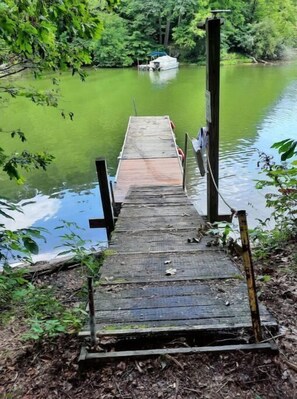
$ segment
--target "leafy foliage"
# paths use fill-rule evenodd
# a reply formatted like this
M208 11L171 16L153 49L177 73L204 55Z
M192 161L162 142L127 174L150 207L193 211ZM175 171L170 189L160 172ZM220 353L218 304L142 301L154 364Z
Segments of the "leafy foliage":
M61 333L70 333L78 330L81 326L86 314L81 307L76 307L68 309L59 302L55 297L53 289L45 286L39 286L32 284L26 277L27 269L14 269L6 265L3 271L0 275L0 305L1 315L0 322L4 320L5 316L5 310L8 311L12 308L17 308L22 314L22 316L26 321L29 330L22 336L26 340L38 340L47 337L53 337Z
M99 13L91 0L3 0L0 4L0 103L7 105L9 101L19 97L27 98L36 104L54 107L58 106L59 89L57 87L57 79L53 79L53 88L43 91L21 86L17 81L10 79L25 71L32 71L37 78L44 70L59 71L66 68L71 68L72 74L78 73L83 80L85 75L81 67L91 62L90 50L91 42L100 38L103 26ZM55 298L53 290L47 287L39 287L31 283L25 277L26 269L18 270L10 268L9 262L14 259L30 260L31 254L38 254L37 239L44 239L41 229L23 229L10 232L2 222L0 226L0 262L3 266L3 271L0 275L0 309L6 310L13 306L19 308L28 320L29 330L24 339L39 339L45 336L49 337L78 328L81 324L84 312L79 308L67 309ZM53 159L53 156L44 152L32 153L27 150L17 153L8 154L0 145L0 168L9 178L21 183L25 182L20 170L28 172L33 169L46 169ZM22 212L22 209L7 200L0 200L0 213L2 217L12 219L11 212L16 211ZM0 129L1 134L10 133L12 138L18 137L22 143L26 143L26 135L18 126L10 132L5 132ZM105 0L100 7L109 11L117 4L119 0ZM84 257L84 264L92 269L91 258ZM62 110L61 114L65 119L67 114ZM69 112L69 118L73 120L73 113ZM77 255L83 250L79 246Z
M45 229L37 228L32 228L20 229L15 231L7 230L4 225L0 225L0 264L7 265L13 260L21 260L31 262L31 255L34 254L34 255L38 254L39 249L36 240L46 240L42 233L47 231Z
M99 271L102 263L102 259L98 259L95 248L86 248L89 246L90 242L81 238L77 232L78 231L83 229L74 222L69 222L62 220L63 225L56 227L58 229L67 228L67 232L60 236L63 243L60 247L64 247L64 250L58 254L61 255L66 255L70 254L73 255L75 261L76 261L82 265L88 276L98 277Z
M285 140L278 142L274 143L272 147L278 149L278 151L281 155L281 161L286 161L286 160L291 158L295 155L297 155L297 149L296 151L297 144L297 140L289 139L285 139ZM296 164L295 162L294 165Z
M0 308L1 312L9 306L11 300L15 290L19 289L27 285L28 282L25 278L27 271L25 268L21 269L13 269L6 264L3 269L2 273L0 273Z
M101 39L97 42L93 51L93 61L96 65L106 67L114 67L129 66L134 62L130 55L131 54L130 43L128 35L127 23L120 17L116 15L111 15L107 14L104 18L104 30L102 34Z
M260 221L260 225L250 234L256 243L256 255L261 258L266 256L270 253L280 251L284 243L291 240L296 241L297 237L297 160L292 159L291 163L284 163L278 164L274 163L272 158L262 153L261 158L263 164L262 168L266 178L262 180L258 180L256 185L257 189L270 188L272 191L265 194L267 207L272 208L271 218L264 221ZM295 149L297 144L295 140L288 139L274 144L272 147L278 149L283 161L293 157L296 153ZM269 229L268 225L271 220L275 223L275 228Z
M0 263L5 265L12 260L20 260L31 261L31 254L38 254L39 249L36 240L41 239L46 240L42 234L47 231L43 229L31 228L21 229L13 231L6 229L5 224L0 222ZM53 156L45 152L32 153L26 150L22 150L21 154L15 153L8 156L1 147L0 150L0 166L3 172L12 180L16 180L19 185L25 181L19 170L21 169L27 172L33 169L41 169L45 170L54 158ZM5 218L14 219L10 213L14 211L22 213L22 209L8 200L0 200L0 215ZM11 138L18 137L23 143L27 140L24 134L19 128L11 133Z
M99 38L102 30L102 24L99 18L98 13L89 0L65 0L61 2L57 0L50 1L34 0L2 0L0 10L0 31L1 37L10 50L9 55L2 60L10 63L10 73L19 72L23 69L33 68L37 70L50 69L57 70L66 67L71 67L74 72L79 71L82 64L90 63L90 58L88 46L88 40ZM105 3L109 6L116 4L117 0L110 0Z
M279 165L277 164L269 163L269 165L265 164L264 168L264 172L266 176L266 180L258 180L256 187L260 189L265 187L274 188L273 192L268 193L265 195L266 199L266 206L273 209L271 217L273 217L279 228L291 228L293 232L297 227L297 162L293 161L290 165L284 164ZM286 150L283 154L287 154Z
M81 67L91 63L90 42L99 39L102 32L103 26L100 15L92 0L54 0L50 1L38 0L3 0L0 5L0 104L9 105L9 101L22 96L38 105L58 107L59 90L58 85L58 79L53 78L53 87L45 90L40 90L30 87L24 87L15 79L21 72L30 71L37 77L45 70L59 71L67 68L72 70L72 74L77 73L84 79L85 75ZM45 171L55 157L45 151L33 153L26 149L19 152L9 153L0 145L0 169L11 179L16 180L18 184L22 184L25 179L21 172L41 168ZM35 238L39 238L36 229L30 229L14 231L6 231L3 223L0 227L0 262L8 263L8 254L14 259L23 253L28 260L29 252L37 253L38 247ZM12 218L9 212L20 209L4 199L0 204L0 214L6 218ZM11 132L7 132L0 129L0 134L11 134L12 138L17 137L26 145L26 135L17 125ZM101 8L109 11L117 4L119 0L107 0L101 3ZM62 110L61 115L66 119L67 113ZM68 116L73 121L73 113L69 112Z
M122 0L116 11L127 23L128 33L125 37L126 42L131 41L141 49L143 43L150 43L152 49L164 49L186 60L198 60L205 52L203 37L206 33L198 28L198 24L210 16L210 9L229 9L233 12L225 17L225 25L222 30L222 53L226 55L230 52L245 54L256 59L274 59L283 57L286 51L286 47L296 46L296 32L297 21L296 17L297 5L294 0L263 0L259 1L231 0L210 1L202 0L149 0L144 2L140 0ZM116 32L110 34L117 36ZM135 58L141 59L139 55Z
M264 259L268 258L272 254L281 253L284 247L284 243L290 241L292 237L290 232L287 230L280 230L277 228L269 229L267 225L268 221L264 222L260 220L258 226L249 232L250 239L254 242L253 255L258 259Z

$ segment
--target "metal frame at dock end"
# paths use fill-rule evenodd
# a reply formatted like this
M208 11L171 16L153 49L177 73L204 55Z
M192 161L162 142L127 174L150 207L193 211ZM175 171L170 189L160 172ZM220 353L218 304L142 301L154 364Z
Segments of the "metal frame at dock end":
M234 345L209 346L201 347L189 347L167 348L140 350L105 352L89 352L86 347L83 347L78 360L79 364L98 362L104 363L110 361L128 358L141 358L159 356L165 355L188 354L215 353L242 351L255 351L278 352L278 348L274 342L269 343L242 344Z

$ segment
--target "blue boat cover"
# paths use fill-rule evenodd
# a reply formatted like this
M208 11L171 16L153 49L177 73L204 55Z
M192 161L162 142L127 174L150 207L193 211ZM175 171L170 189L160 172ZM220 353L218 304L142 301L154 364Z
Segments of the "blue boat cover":
M154 57L165 56L168 54L164 51L154 51L150 53L149 52L149 56Z

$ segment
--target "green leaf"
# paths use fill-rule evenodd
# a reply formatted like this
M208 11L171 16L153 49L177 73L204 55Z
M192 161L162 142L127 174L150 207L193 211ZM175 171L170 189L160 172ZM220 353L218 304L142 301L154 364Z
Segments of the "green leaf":
M297 146L297 141L295 142L293 142L288 149L287 151L282 154L281 159L283 161L284 161L290 158L294 155L296 146Z
M58 253L57 255L60 256L72 253L74 251L72 249L70 250L63 251Z
M26 249L31 253L35 255L37 255L39 252L39 248L36 242L29 237L24 237L23 239L23 243Z
M290 139L286 139L275 143L270 147L273 148L279 148L283 146L283 145L289 141L290 141Z
M14 218L0 209L0 215L1 215L5 217L10 219L15 220Z

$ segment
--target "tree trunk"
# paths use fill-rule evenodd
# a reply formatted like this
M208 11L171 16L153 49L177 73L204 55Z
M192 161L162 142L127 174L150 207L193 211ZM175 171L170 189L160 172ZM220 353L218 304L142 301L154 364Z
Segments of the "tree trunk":
M159 44L162 44L162 19L160 14L159 17Z
M178 22L177 26L179 27L181 25L182 21L182 17L181 12L178 17Z
M171 21L169 17L168 18L166 23L166 27L164 41L164 46L167 47L169 43L169 37L170 33Z

